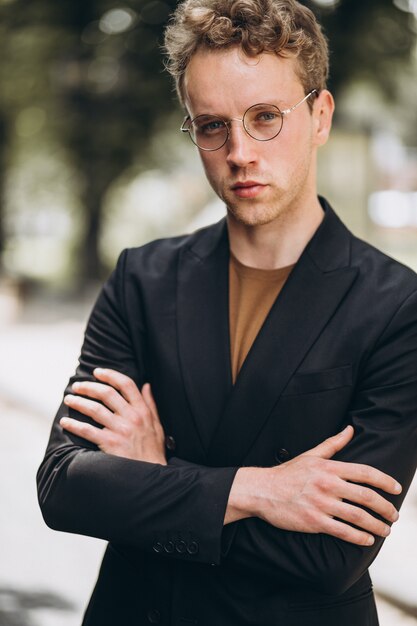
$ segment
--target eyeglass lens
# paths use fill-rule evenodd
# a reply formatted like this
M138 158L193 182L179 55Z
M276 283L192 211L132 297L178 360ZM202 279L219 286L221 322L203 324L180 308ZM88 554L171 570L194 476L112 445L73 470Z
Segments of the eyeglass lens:
M261 141L267 141L272 139L280 133L283 125L283 115L278 107L274 105L264 104L256 104L249 108L245 113L243 119L243 124L246 131L252 138ZM228 126L231 122L227 122L216 116L204 115L200 115L190 122L189 131L193 142L199 147L206 150L215 150L221 147L226 143L228 136Z

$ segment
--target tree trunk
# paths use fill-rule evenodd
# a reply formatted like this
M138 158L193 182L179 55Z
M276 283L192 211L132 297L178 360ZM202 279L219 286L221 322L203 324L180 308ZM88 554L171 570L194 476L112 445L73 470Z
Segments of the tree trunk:
M78 257L79 259L80 285L85 286L92 282L102 280L104 272L104 268L100 258L99 246L102 223L102 205L105 192L104 188L98 188L91 180L87 180L87 188L83 196L83 203L85 211L85 226Z

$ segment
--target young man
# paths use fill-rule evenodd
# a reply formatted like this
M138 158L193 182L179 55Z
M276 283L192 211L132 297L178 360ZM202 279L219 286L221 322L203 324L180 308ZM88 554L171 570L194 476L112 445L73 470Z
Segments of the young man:
M227 219L192 235L159 241L124 253L96 303L87 328L79 366L54 423L48 449L38 475L40 505L47 523L56 529L99 537L110 541L84 622L85 626L165 624L212 626L376 626L378 621L367 568L377 554L413 477L417 455L417 276L352 235L316 191L317 149L328 140L334 104L326 85L328 67L326 42L312 13L294 0L187 0L178 7L165 36L170 67L187 114L183 127L197 146L210 184L226 204Z

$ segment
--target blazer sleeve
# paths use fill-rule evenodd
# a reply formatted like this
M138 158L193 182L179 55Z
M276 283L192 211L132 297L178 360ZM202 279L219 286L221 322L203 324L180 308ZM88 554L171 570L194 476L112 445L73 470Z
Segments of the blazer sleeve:
M404 486L401 496L385 496L399 508L411 483L417 464L417 292L413 292L399 307L363 364L359 380L346 420L355 427L355 435L351 443L335 457L341 461L362 463L373 466L395 477ZM324 534L310 534L284 531L273 527L257 518L249 518L226 527L223 534L223 557L238 566L249 568L261 575L271 576L278 582L289 584L306 584L323 592L339 594L346 590L365 572L380 550L383 540L378 538L373 547L360 547Z
M122 545L128 544L146 552L168 552L168 546L171 558L218 563L220 559L222 526L229 492L237 468L210 468L154 464L126 459L103 453L94 445L63 430L59 424L60 418L69 413L69 408L62 404L55 418L45 456L38 471L37 478L39 503L46 523L54 529L97 537ZM95 367L112 368L131 376L140 388L146 379L145 353L146 337L145 326L139 300L135 302L134 333L139 338L134 350L131 339L132 329L127 322L125 295L126 250L121 256L114 272L104 287L96 303L88 323L78 367L67 388L67 394L73 382L80 380L94 380L93 371ZM71 416L92 423L86 416L71 410ZM180 545L181 549L171 551L172 545Z

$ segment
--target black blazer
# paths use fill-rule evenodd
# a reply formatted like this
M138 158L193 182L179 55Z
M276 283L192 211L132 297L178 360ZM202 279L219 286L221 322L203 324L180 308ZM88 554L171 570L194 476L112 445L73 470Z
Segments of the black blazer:
M405 487L403 495L391 499L398 507L414 475L417 456L417 277L413 272L352 235L324 201L325 218L304 251L267 318L233 387L230 368L228 316L228 241L225 221L188 236L162 240L122 253L116 269L104 287L89 320L75 380L90 379L95 366L115 368L134 378L138 385L151 381L168 441L170 459L167 467L124 459L102 453L91 444L62 431L57 420L69 410L62 405L55 420L45 458L38 472L39 498L45 520L52 528L107 539L109 544L84 622L84 626L143 626L147 624L217 626L375 626L378 622L367 568L380 550L382 539L370 548L355 546L329 536L282 531L254 517L222 527L229 490L238 466L274 466L307 450L350 423L355 426L355 438L339 455L339 459L370 464L396 477Z

